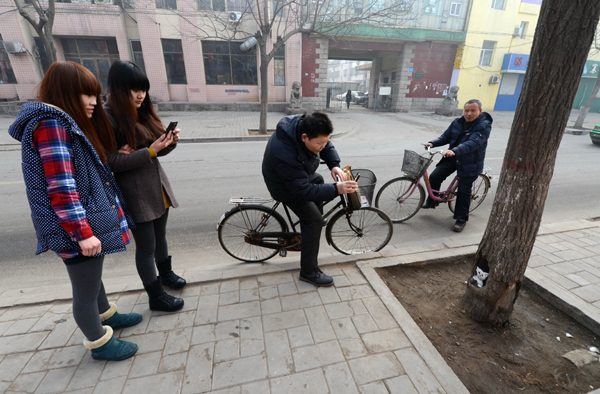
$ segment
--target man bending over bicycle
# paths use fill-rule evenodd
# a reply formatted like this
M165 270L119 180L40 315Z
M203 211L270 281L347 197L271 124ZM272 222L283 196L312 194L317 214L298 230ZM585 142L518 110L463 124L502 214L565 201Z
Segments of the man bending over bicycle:
M319 269L317 259L322 228L324 224L321 204L334 199L337 195L355 192L358 186L355 181L347 181L344 172L340 169L340 157L329 139L334 127L327 115L322 113L315 113L311 115L294 115L285 117L280 120L266 147L262 165L262 172L267 188L274 199L287 205L300 219L302 240L301 259L301 269L299 279L317 286L332 286L333 278L325 274ZM327 165L334 180L340 178L341 182L325 184L322 176L316 172L322 158Z
M482 112L482 105L479 100L473 99L464 104L463 116L454 120L445 132L438 138L427 143L425 147L435 147L449 144L449 149L442 153L443 158L437 165L435 169L429 176L431 188L439 191L442 183L448 176L457 171L458 181L458 187L454 217L456 221L452 229L456 232L462 232L468 220L471 197L472 185L483 169L487 143L491 130L493 119L487 112ZM422 208L427 209L435 208L438 204L429 197Z

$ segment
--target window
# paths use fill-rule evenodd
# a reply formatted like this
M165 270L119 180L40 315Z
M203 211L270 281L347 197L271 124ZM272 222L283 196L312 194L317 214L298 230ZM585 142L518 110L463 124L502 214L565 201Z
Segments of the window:
M133 57L133 62L139 66L145 73L145 64L143 56L142 48L140 40L130 40Z
M460 16L461 13L462 3L452 2L450 8L450 10L449 15L454 16Z
M285 16L285 5L283 1L281 0L273 0L272 3L272 7L273 7L272 11L273 15L277 17L281 17Z
M177 9L177 5L176 0L156 0L156 8L161 9L173 9L173 10Z
M235 11L244 13L245 12L251 12L253 5L253 0L198 0L198 10L211 10L215 12L228 12ZM275 10L275 5L278 4L280 6L284 3L273 1L273 10Z
M282 46L276 53L274 59L274 86L285 86L285 46Z
M504 10L505 0L492 0L492 8L495 9Z
M202 46L205 70L206 80L206 84L245 85L258 85L257 74L257 69L256 46L245 52L241 51L240 46L241 42L207 41L202 41Z
M17 83L16 78L11 65L8 54L5 49L3 43L2 38L0 34L0 84L13 84Z
M437 1L435 0L424 0L424 4L423 13L428 14L436 14L437 10Z
M166 70L169 85L170 84L185 84L187 83L185 67L181 40L173 39L161 39Z
M484 41L483 43L479 64L481 66L491 66L493 55L494 50L496 42L492 41Z
M64 52L65 60L78 63L89 69L98 79L105 88L107 86L108 74L111 63L120 59L116 40L114 38L108 39L98 39L88 38L84 39L66 38L62 38L61 41Z
M521 24L519 30L518 38L522 39L525 38L528 25L528 22L521 22Z
M497 95L515 95L517 86L519 81L519 74L503 74L502 81Z

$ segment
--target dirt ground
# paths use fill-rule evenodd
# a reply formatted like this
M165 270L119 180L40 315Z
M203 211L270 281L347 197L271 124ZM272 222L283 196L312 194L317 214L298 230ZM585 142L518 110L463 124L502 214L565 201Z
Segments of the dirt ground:
M472 256L464 256L441 261L420 263L377 269L378 273L471 393L477 394L540 393L586 393L600 387L600 361L585 365L579 368L561 355L576 349L588 350L592 345L600 349L600 338L596 335L534 294L526 285L522 287L508 326L504 328L494 327L475 322L466 315L461 305L461 300L465 290L465 282L470 274ZM568 332L573 338L566 337Z

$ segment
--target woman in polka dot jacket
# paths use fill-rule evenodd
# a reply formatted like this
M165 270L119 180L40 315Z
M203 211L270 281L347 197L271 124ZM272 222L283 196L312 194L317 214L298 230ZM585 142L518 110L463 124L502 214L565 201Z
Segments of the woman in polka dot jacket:
M119 340L113 336L113 329L131 326L140 322L143 316L135 313L119 314L115 305L108 302L101 277L104 255L124 250L130 240L128 227L134 223L122 206L123 198L108 167L106 146L114 145L114 140L96 132L104 128L110 128L106 115L98 103L101 85L91 72L82 66L71 62L55 62L48 68L39 90L39 101L24 104L16 120L9 128L10 135L22 143L22 168L38 242L36 254L52 249L63 259L72 284L74 320L85 336L84 345L89 348L94 359L121 360L133 356L138 348L136 344Z
M173 272L166 237L166 229L169 207L177 208L178 204L158 157L168 154L175 149L179 130L165 134L165 129L154 109L148 93L150 86L148 78L138 66L131 62L117 61L110 68L108 78L108 97L105 109L114 130L118 149L109 153L108 163L113 172L137 227L132 232L136 245L136 268L149 297L149 305L151 310L171 312L181 309L184 303L183 299L171 296L164 291L163 285L180 290L187 282Z

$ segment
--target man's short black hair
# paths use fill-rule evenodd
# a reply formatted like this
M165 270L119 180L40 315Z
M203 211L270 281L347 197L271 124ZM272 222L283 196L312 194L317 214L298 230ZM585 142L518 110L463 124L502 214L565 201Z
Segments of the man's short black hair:
M333 131L333 126L331 121L327 115L319 112L316 112L311 115L305 115L300 123L300 130L302 134L306 134L309 139L315 138L319 136L329 136Z
M469 104L477 104L480 110L482 109L482 104L480 100L476 99L469 99L465 104L465 106Z

